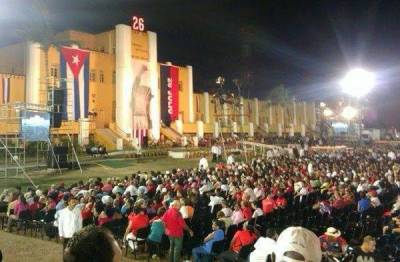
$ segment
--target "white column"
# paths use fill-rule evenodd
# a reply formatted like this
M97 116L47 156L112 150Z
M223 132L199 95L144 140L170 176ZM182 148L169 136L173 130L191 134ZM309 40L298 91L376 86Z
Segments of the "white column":
M269 125L272 126L273 121L272 117L273 119L272 109L272 105L273 104L269 103Z
M243 125L244 125L245 121L244 110L244 98L242 97L240 97L240 124Z
M149 31L148 34L149 58L148 68L149 70L149 81L151 93L152 96L150 102L150 108L149 112L151 125L151 135L154 140L159 140L160 136L160 98L158 84L158 62L157 56L158 58L157 49L157 34Z
M249 129L248 133L249 137L254 137L254 125L251 121L249 124Z
M182 135L183 133L183 121L179 119L177 120L175 120L176 130L178 133Z
M264 129L267 134L269 131L269 124L268 123L264 123Z
M281 122L283 128L285 125L285 113L284 106L282 105L280 106L281 110Z
M293 125L296 126L297 122L296 116L297 117L296 107L296 103L293 99Z
M89 123L90 123L88 119L81 119L83 118L79 119L79 130L78 141L79 145L83 146L89 144Z
M314 131L316 127L316 108L315 108L316 106L314 102L312 105L312 112L311 116L312 124L311 122L312 128Z
M209 103L210 102L209 99L209 94L208 92L204 92L203 94L204 102L204 119L203 119L206 124L208 124L210 122L210 118Z
M232 129L233 133L237 133L238 131L238 127L237 122L232 122Z
M41 70L40 72L41 66L41 53L40 44L32 42L27 42L25 54L25 75L26 73L25 82L25 102L32 104L40 104L40 83L41 81L40 76ZM45 84L48 79L42 79ZM47 89L47 84L46 87Z
M194 116L193 97L193 70L192 66L187 65L186 67L188 71L188 92L189 100L188 98L189 110L189 122L192 123L194 122Z
M132 116L131 99L133 79L131 49L132 43L131 30L131 26L121 24L116 26L116 125L122 130L126 133L132 135Z
M204 126L203 121L197 121L196 124L196 133L197 137L201 139L202 138L204 137Z
M294 136L294 124L291 123L290 126L289 132L289 136L292 137Z
M303 102L303 122L306 126L307 124L307 106L306 102Z
M254 107L255 121L255 125L258 126L259 126L259 107L258 98L254 98Z
M214 128L213 132L214 138L218 138L219 136L219 126L218 122L214 122Z
M282 124L280 123L278 123L277 127L277 131L278 137L282 137Z
M306 128L305 124L301 124L301 136L304 137L306 136Z
M228 123L228 105L229 104L225 103L223 105L223 113L224 127L225 125L225 128Z

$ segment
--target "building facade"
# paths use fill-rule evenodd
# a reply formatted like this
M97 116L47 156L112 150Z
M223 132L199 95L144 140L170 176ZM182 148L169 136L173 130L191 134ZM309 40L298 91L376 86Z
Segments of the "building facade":
M217 136L222 132L246 132L253 136L255 132L264 132L282 134L304 133L315 129L316 123L315 104L295 101L284 105L276 105L264 100L240 98L240 105L225 104L221 106L208 92L198 93L194 92L192 66L180 66L167 62L162 63L158 61L157 48L157 33L133 31L129 25L116 25L114 29L97 34L69 30L56 34L52 45L45 47L38 43L28 42L20 43L0 48L0 72L1 84L0 105L11 105L18 102L51 106L59 115L62 120L60 126L52 129L52 133L78 135L82 144L88 143L88 136L93 135L100 142L112 147L121 147L121 140L138 145L145 136L156 141L165 137L170 139L174 134L202 137L209 135ZM80 114L71 117L76 110L80 110Z

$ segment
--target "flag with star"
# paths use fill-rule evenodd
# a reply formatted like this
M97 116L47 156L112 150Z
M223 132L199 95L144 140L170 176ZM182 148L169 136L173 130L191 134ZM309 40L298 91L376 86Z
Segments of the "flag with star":
M64 96L63 103L60 107L60 111L64 120L77 120L88 117L89 93L89 51L76 48L66 47L60 47L60 73L61 87L64 92Z

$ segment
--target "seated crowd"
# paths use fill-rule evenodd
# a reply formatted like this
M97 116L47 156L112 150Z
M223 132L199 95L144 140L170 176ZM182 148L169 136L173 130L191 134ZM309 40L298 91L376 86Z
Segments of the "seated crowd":
M100 255L104 259L99 261L118 261L121 251L114 239L134 253L143 252L145 246L149 257L155 258L163 255L163 250L169 248L169 261L204 261L216 258L220 261L311 261L315 262L331 258L350 259L346 261L394 261L399 256L400 238L400 165L396 156L388 155L388 150L380 149L371 150L355 149L325 153L308 151L298 158L284 154L265 158L254 158L250 163L236 162L229 164L220 163L214 168L175 169L164 172L138 172L124 178L92 179L67 186L61 183L44 190L28 189L26 193L19 189L4 192L0 197L0 205L7 208L6 230L11 230L14 223L22 218L54 223L60 238L64 239L64 261L86 261L78 259L80 250L89 247L81 242L99 237L112 253L105 255L102 247L96 247L99 252L88 253L85 257Z

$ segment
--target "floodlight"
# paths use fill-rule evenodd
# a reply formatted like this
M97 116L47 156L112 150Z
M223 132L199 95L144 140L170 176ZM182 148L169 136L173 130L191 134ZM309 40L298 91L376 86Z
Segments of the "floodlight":
M329 108L325 108L323 112L323 114L325 117L329 117L333 115L333 111L330 109Z
M344 78L340 82L343 92L351 96L359 98L366 95L371 91L374 86L375 82L375 76L373 73L360 68L356 68L348 72Z
M358 110L353 107L349 106L345 106L341 114L345 119L350 120L354 118L358 113Z

